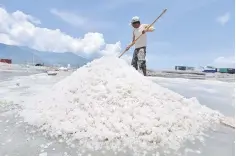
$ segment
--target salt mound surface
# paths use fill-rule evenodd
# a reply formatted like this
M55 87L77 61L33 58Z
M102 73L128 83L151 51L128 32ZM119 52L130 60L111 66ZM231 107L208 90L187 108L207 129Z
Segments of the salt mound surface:
M95 60L79 69L69 76L55 85L50 92L46 92L45 94L32 97L25 106L21 114L28 123L38 126L53 136L61 136L67 140L79 140L80 145L96 150L102 147L108 147L114 150L127 147L135 150L137 148L141 150L153 150L162 147L178 150L183 142L188 139L195 140L197 136L201 136L204 130L211 127L213 123L218 123L221 116L219 113L199 104L195 98L187 99L180 95L174 92L162 87L143 76L124 61L124 60L113 57L103 57L103 58Z

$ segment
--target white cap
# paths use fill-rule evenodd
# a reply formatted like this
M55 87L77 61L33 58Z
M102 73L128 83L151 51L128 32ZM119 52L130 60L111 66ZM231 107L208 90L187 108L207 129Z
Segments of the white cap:
M140 22L140 18L138 16L134 16L131 21L131 23L138 22Z

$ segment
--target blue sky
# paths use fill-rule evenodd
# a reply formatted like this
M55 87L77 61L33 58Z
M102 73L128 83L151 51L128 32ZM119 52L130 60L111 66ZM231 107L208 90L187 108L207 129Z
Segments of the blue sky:
M52 29L58 29L73 37L80 37L89 32L98 32L103 34L104 38L107 43L113 43L120 41L123 49L131 40L132 34L132 30L128 23L133 16L139 16L142 23L150 23L160 14L163 9L168 8L167 13L155 25L156 31L148 34L148 49L147 54L148 62L148 66L153 69L166 68L172 68L176 65L202 66L211 64L219 66L226 66L234 63L234 21L235 17L234 12L234 0L175 0L162 0L158 1L154 0L147 1L143 0L98 0L100 1L88 0L84 1L72 0L68 1L64 0L42 0L38 1L26 0L0 0L0 5L4 7L8 12L12 12L19 10L40 20L40 27ZM132 55L132 48L127 54Z

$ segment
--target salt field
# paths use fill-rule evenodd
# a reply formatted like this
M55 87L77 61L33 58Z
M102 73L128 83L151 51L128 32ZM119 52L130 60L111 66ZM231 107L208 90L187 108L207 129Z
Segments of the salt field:
M64 156L69 155L73 156L82 155L179 155L193 156L198 155L206 156L210 155L219 156L223 155L230 156L234 156L234 129L224 126L220 123L220 119L224 117L230 117L234 118L234 82L226 82L215 80L200 80L177 78L149 77L144 77L125 62L116 58L108 58L104 57L89 64L79 69L73 73L64 71L60 71L57 76L49 76L45 73L29 73L25 75L20 72L13 72L11 74L4 72L0 72L1 77L0 88L1 110L0 121L0 155L20 155L29 156L33 155L48 156L60 155Z

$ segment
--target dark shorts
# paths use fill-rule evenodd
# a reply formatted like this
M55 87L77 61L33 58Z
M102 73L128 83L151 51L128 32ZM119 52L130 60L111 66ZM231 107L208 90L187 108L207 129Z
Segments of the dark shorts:
M146 67L146 47L139 47L141 48L136 48L134 51L132 61L131 63L133 67L134 67L137 71L139 66L140 69L145 69Z

